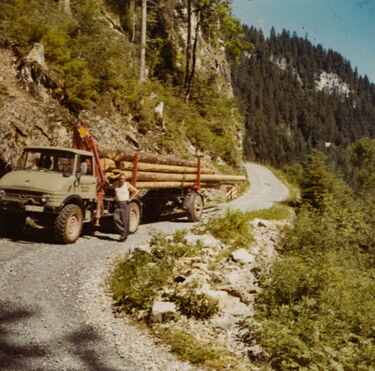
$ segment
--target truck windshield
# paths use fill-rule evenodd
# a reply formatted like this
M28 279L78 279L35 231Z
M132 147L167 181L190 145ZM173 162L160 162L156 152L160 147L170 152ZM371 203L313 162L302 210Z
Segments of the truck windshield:
M26 149L21 157L17 167L18 169L27 170L46 171L50 171L57 172L65 174L72 174L74 169L75 154L73 153L55 150L45 149Z

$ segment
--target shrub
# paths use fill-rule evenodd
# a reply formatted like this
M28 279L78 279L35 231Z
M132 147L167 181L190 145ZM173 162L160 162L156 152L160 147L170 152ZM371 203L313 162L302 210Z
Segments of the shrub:
M256 319L261 325L260 329L253 328L261 344L269 354L269 361L274 369L297 369L304 367L311 369L330 369L340 367L348 369L367 369L375 362L375 332L375 297L374 270L369 271L361 269L361 264L356 263L362 259L355 253L351 254L334 251L329 251L316 257L310 256L308 260L300 257L291 257L275 264L269 281L263 282L264 286L263 292L259 295Z
M186 245L182 240L187 231L179 231L174 234L172 239L168 238L162 234L155 234L150 242L151 250L148 252L140 250L136 250L127 258L116 263L110 278L110 284L115 304L117 306L129 313L137 316L140 312L143 317L147 317L154 301L160 293L162 288L169 282L173 283L173 271L178 259L184 256L189 256L197 254L198 245L192 246ZM195 298L191 294L191 304L196 298L202 309L197 309L197 313L204 312L204 301L202 297ZM207 301L206 311L213 310Z
M197 319L206 319L210 317L214 314L218 312L218 306L217 302L212 300L204 294L198 294L191 290L184 292L180 292L175 290L168 298L176 304L180 313L189 317L193 317Z
M254 240L250 223L251 218L249 214L234 210L227 209L224 215L218 215L201 222L196 229L198 233L201 230L205 231L208 230L213 236L217 238L225 244L231 246L238 248L243 247L248 247Z
M146 252L137 249L130 258L117 264L112 273L110 282L115 305L120 307L130 314L136 314L140 311L145 311L146 316L151 308L154 300L158 294L160 290L171 276L171 271L173 266L171 261L158 258Z
M302 181L304 198L298 211L294 226L287 231L279 248L282 255L261 278L262 292L257 296L256 317L257 324L253 323L249 327L257 342L266 350L267 361L273 370L288 370L311 369L368 370L375 364L375 286L374 252L373 221L361 200L357 199L342 180L329 171L322 157L318 155L310 164Z

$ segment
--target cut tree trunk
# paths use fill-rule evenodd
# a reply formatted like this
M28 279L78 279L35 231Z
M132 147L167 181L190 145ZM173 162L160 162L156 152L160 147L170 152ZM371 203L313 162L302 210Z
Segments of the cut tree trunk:
M139 189L158 189L177 188L192 188L195 184L195 182L145 182L141 181L143 182L137 182L136 186L138 190ZM202 183L201 186L205 188L216 187L223 184L219 183L220 184L213 183Z
M192 167L196 168L197 162L180 159L168 156L156 155L146 153L138 152L138 161L141 162L146 163L161 164L177 166ZM132 162L134 158L134 151L123 151L107 149L100 149L100 158L108 158L112 160L117 162L124 161Z
M182 181L180 182L189 181L195 181L197 176L194 174L176 174L166 173L144 172L138 172L137 177L137 181ZM234 182L243 181L247 179L243 176L210 174L201 174L200 178L202 182L227 182L225 181ZM111 171L114 173L127 175L125 176L129 179L132 175L131 171L123 171L115 169Z
M145 163L138 163L138 170L143 171L163 173L168 173L191 174L197 174L197 167L174 166L172 165L153 164ZM119 170L133 170L134 167L133 162L121 161L119 164ZM206 168L201 169L201 174L214 174L214 171Z

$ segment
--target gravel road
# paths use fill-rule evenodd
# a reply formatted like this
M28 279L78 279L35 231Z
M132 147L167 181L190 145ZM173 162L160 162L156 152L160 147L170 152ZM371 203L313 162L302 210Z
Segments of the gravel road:
M130 236L125 243L117 243L117 235L97 233L93 236L83 236L75 244L63 246L48 243L36 232L25 233L19 241L0 239L0 265L1 269L0 284L0 369L9 370L192 370L188 364L179 361L145 335L143 331L125 319L114 318L110 310L110 300L105 292L104 279L110 262L133 246L146 243L149 237L149 227L167 233L171 233L180 228L188 228L192 225L182 218L140 226L136 234ZM266 168L255 164L247 164L251 186L250 190L240 198L225 205L243 210L251 210L268 207L274 203L286 198L288 192L285 186Z

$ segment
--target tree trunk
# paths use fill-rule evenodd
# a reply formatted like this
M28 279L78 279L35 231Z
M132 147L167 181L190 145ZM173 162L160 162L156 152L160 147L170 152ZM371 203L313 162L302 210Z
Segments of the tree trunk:
M197 174L183 174L169 173L147 172L143 172L141 171L137 173L136 181L143 183L145 182L150 183L158 182L156 183L174 183L178 182L182 184L189 183L195 183L197 179ZM216 184L220 185L227 184L233 184L239 182L245 181L247 177L235 175L209 174L200 174L200 181L202 184L209 185ZM121 174L125 175L127 179L133 179L133 171L126 171L118 169L110 169L106 174L106 179L114 180L118 178Z
M142 163L138 163L138 170L141 171L152 172L165 173L188 174L196 174L197 171L197 167L174 166L170 165L154 164L145 163L141 162ZM121 161L119 164L119 170L133 170L133 162ZM203 168L201 171L202 174L214 174L214 171L206 168Z
M146 42L147 20L147 0L142 0L142 18L141 39L141 45L140 66L140 74L139 81L144 83L145 79L146 49Z
M191 53L192 50L191 45L192 34L191 30L192 26L192 18L191 20L192 14L192 0L188 0L187 7L187 35L186 56L186 61L185 76L185 80L184 84L186 89L188 85L189 77L190 73Z
M201 11L199 11L198 14L197 19L197 23L195 31L195 35L192 54L192 65L190 73L188 78L188 82L186 90L186 102L188 102L190 98L192 82L195 74L196 60L196 56L198 41L199 31L202 19L201 15Z
M197 162L193 161L185 160L169 156L155 155L146 153L138 152L138 161L147 163L156 164L161 164L177 166L190 167L196 168ZM99 151L101 158L108 158L117 162L120 161L127 161L132 162L134 158L134 151L123 151L108 149L101 148Z
M71 16L71 9L70 0L59 0L59 7L60 11L61 11L70 16Z
M162 182L166 181L181 182L195 182L197 177L196 174L170 174L166 173L146 172L138 172L137 177L137 181L151 181ZM228 182L239 182L247 180L244 176L212 174L201 174L200 178L202 182L206 183L217 182L221 183ZM130 179L132 175L132 171L122 171L116 169L111 172L115 174L125 174Z
M125 23L126 29L129 33L129 40L133 43L135 42L136 32L136 24L137 20L136 13L136 5L135 0L127 0L125 6L125 13L126 19Z
M136 187L139 189L155 189L186 188L192 188L195 184L195 182L145 182L141 181L136 183ZM202 187L209 188L214 188L219 186L223 184L217 183L201 183Z

